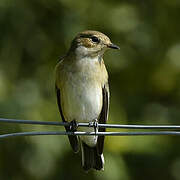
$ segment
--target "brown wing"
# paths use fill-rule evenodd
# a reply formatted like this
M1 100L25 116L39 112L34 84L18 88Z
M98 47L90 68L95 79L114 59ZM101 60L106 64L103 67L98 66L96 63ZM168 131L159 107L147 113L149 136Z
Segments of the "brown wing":
M79 146L78 137L76 136L70 136L69 134L68 139L69 137L69 141L73 150L75 153L79 151ZM66 122L65 118L64 118L61 106L60 90L57 86L56 86L57 101L57 102L59 109L61 117L63 122ZM67 125L65 128L68 133L70 130L70 129Z
M101 113L99 119L99 123L101 123L105 124L106 123L108 118L109 104L109 87L107 82L102 89L103 99L103 104ZM103 152L104 144L104 140L105 136L98 136L97 147L98 153L100 156ZM107 130L104 128L99 128L99 132L104 132Z

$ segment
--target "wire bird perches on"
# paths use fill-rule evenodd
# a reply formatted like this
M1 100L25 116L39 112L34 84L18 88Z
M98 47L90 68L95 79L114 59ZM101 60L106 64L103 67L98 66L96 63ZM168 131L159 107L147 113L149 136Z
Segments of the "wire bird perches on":
M109 136L131 136L150 135L180 135L180 131L176 131L180 129L180 125L128 125L110 124L98 124L97 127L112 128L131 129L135 130L139 129L143 130L144 129L152 130L155 129L160 131L152 131L126 132L77 132L66 132L54 131L34 132L22 132L16 133L4 134L0 135L0 138L12 137L19 136L28 136L47 135L79 135L83 136L86 135ZM3 123L12 123L23 124L42 125L48 125L63 126L67 126L71 125L67 122L56 122L40 121L26 120L10 119L0 118L0 122ZM94 127L93 123L78 123L78 128L79 126L84 127Z

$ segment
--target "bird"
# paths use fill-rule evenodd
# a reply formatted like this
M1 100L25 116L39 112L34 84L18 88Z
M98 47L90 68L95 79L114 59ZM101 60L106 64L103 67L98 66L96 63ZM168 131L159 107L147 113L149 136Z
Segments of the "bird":
M101 132L105 132L105 128L82 127L78 127L78 122L84 122L93 123L96 127L98 123L106 123L108 118L109 106L109 94L108 75L103 59L103 55L106 50L111 49L120 49L119 46L112 43L108 36L98 31L91 30L88 30L78 33L72 42L69 50L65 56L58 62L55 68L55 86L57 98L57 102L59 109L60 114L63 122L69 122L71 126L65 126L66 132L72 132L77 131L94 132L94 131ZM105 137L96 135L90 136L84 136L70 135L68 136L71 147L76 154L81 148L82 156L82 166L85 171L89 171L91 169L100 170L104 170L104 155L103 157L104 141Z

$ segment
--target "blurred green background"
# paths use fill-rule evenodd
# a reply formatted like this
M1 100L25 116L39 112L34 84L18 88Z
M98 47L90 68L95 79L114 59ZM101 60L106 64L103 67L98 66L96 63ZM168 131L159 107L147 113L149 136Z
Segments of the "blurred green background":
M104 0L76 0L0 0L0 117L50 121L60 121L54 87L54 68L59 58L66 53L74 36L80 31L88 29L101 31L110 37L113 42L121 47L121 51L110 51L106 53L104 58L109 72L109 77L111 96L109 123L126 124L180 124L180 22L180 0L174 0L136 0L132 1ZM39 136L35 137L20 137L0 140L0 180L54 180L59 179L116 180L180 180L180 137L165 136L137 137L107 137L105 144L105 172L92 171L88 173L84 173L81 167L81 156L73 153L66 136ZM63 128L25 125L4 124L0 123L0 134L11 132L28 131L63 130Z

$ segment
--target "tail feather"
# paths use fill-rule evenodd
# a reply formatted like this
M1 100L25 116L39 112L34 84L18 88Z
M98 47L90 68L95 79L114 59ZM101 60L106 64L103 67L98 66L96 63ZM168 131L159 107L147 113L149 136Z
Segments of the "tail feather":
M104 159L103 154L99 155L97 149L96 145L95 147L90 147L86 144L83 142L81 142L82 146L82 165L84 170L87 171L92 168L96 169L97 170L104 170Z

